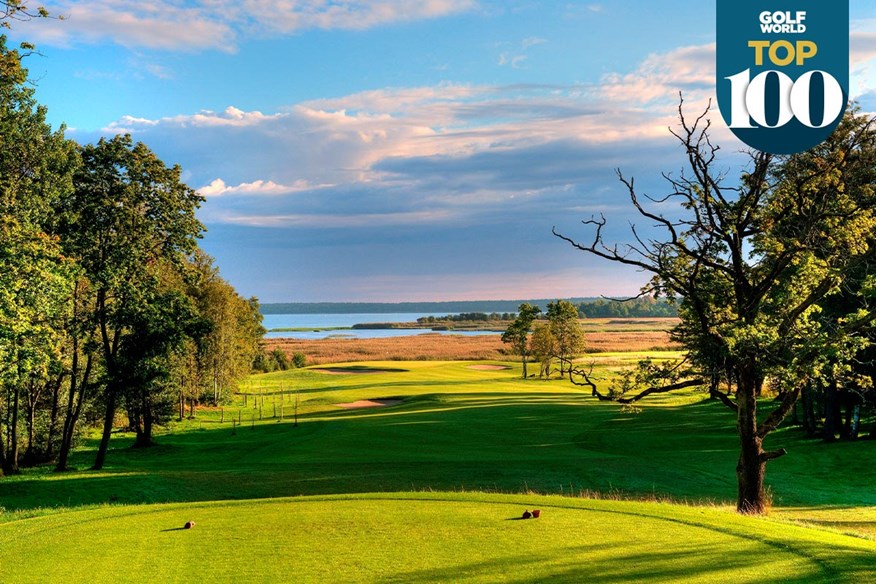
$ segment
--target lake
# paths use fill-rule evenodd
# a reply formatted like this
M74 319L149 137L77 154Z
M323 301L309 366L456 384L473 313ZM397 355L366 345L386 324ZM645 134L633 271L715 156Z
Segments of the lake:
M432 316L447 316L448 313L434 314L412 313L351 313L347 314L264 314L263 327L269 331L264 338L322 339L327 337L348 338L381 338L407 336L436 332L443 334L471 335L498 334L490 331L433 331L428 327L413 329L350 329L354 324L381 323L415 322L418 318ZM310 330L269 332L274 329L291 329L312 329ZM350 330L311 330L342 327Z

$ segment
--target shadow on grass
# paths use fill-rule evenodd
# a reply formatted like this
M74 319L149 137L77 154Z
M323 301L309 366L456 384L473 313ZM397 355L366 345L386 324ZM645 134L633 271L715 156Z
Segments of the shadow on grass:
M680 545L673 549L646 553L619 550L609 558L596 558L587 553L593 546L578 546L562 548L556 552L522 556L506 556L485 561L441 568L402 572L393 576L395 581L414 583L426 583L455 580L463 573L467 579L486 580L500 579L514 582L574 583L659 582L714 581L756 581L763 583L803 583L835 581L836 573L813 562L797 566L795 575L779 574L773 577L763 577L776 557L735 551L717 550L706 546Z
M645 408L641 414L623 414L615 404L597 403L589 397L566 392L419 394L394 408L314 413L299 416L298 428L288 418L283 422L244 423L232 430L230 423L158 436L159 447L136 450L126 448L132 440L114 436L106 471L53 474L48 468L30 469L20 476L0 478L0 503L8 511L114 503L184 502L285 496L420 490L470 490L578 494L584 490L644 497L665 496L696 502L733 499L735 488L736 439L732 418L721 404L704 402L675 407ZM876 505L872 487L875 471L860 472L858 477L832 471L876 444L871 442L843 450L810 448L804 457L789 455L770 464L766 478L786 506L809 503L810 492L817 491L819 505ZM94 457L93 449L76 451L70 464L87 469ZM833 472L829 491L810 478L815 467ZM397 393L398 384L380 384L382 394ZM785 443L800 446L800 440L793 437Z

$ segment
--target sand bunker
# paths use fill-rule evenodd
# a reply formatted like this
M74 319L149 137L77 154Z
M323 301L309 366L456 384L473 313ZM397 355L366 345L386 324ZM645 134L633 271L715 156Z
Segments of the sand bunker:
M359 400L354 402L335 404L339 407L346 409L354 409L363 408L380 407L396 405L403 403L401 399L376 399L372 400Z
M477 370L491 371L502 370L506 370L512 368L509 366L502 365L482 364L475 365L471 365L467 367L470 369Z

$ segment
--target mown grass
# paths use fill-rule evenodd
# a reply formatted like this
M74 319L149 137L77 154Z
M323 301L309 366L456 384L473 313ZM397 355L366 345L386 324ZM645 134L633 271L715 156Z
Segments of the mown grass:
M55 474L43 468L0 480L0 504L6 508L0 532L0 581L27 556L38 580L54 580L53 558L92 558L90 550L118 546L90 571L91 581L117 581L118 564L135 567L152 562L150 581L180 581L197 569L211 581L280 580L294 572L319 581L329 568L348 581L382 580L565 581L670 581L864 581L876 579L876 571L861 558L873 553L872 542L842 539L840 532L876 536L876 468L866 463L876 455L876 440L827 445L807 439L796 428L781 429L766 445L787 448L790 454L769 464L768 480L776 506L771 520L740 519L731 512L737 447L732 413L698 392L656 396L643 404L641 413L625 413L615 404L598 402L566 381L521 380L519 366L497 371L472 369L469 362L388 362L337 364L343 375L308 369L253 376L233 407L200 411L196 419L172 424L155 449L130 450L131 437L114 437L105 470ZM606 383L616 369L633 363L644 354L603 354L594 369ZM345 411L336 404L390 397L402 397L400 406ZM609 499L667 499L702 506L648 505L626 501L585 501L576 497L596 492ZM530 505L557 507L537 522L505 521ZM86 469L93 457L92 442L74 455L74 464ZM163 532L190 519L198 521L197 530ZM574 496L543 499L533 495L505 497L502 492ZM808 534L798 553L788 551L798 534ZM383 492L414 492L401 504ZM797 529L792 521L820 527L818 531ZM62 552L68 541L76 541L79 551ZM303 494L317 499L272 500ZM208 548L213 561L195 556ZM396 370L362 374L362 368ZM277 405L285 419L270 418ZM82 579L72 567L66 580ZM654 525L641 514L659 516ZM298 425L292 419L297 397ZM234 499L265 500L227 504ZM652 353L659 359L678 354Z
M15 522L0 529L0 566L16 566L5 574L4 582L123 582L136 573L138 580L161 582L240 582L244 581L347 582L391 581L406 582L620 582L863 582L876 575L871 562L876 543L762 520L735 516L726 510L615 501L589 501L555 497L493 495L464 493L399 493L137 507L80 511ZM523 509L539 507L541 518L517 522ZM184 522L195 520L194 529L181 529Z

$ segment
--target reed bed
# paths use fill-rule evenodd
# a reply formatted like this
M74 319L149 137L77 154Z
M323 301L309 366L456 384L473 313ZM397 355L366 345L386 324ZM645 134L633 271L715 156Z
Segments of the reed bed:
M519 357L511 353L508 346L501 342L501 335L445 335L434 333L411 336L365 339L333 338L314 340L283 338L264 340L268 351L278 347L288 354L299 353L306 355L308 365L359 361L444 360L492 360L517 361ZM586 353L618 352L629 351L635 352L663 350L678 350L678 346L670 341L667 329L634 332L620 331L586 332Z

